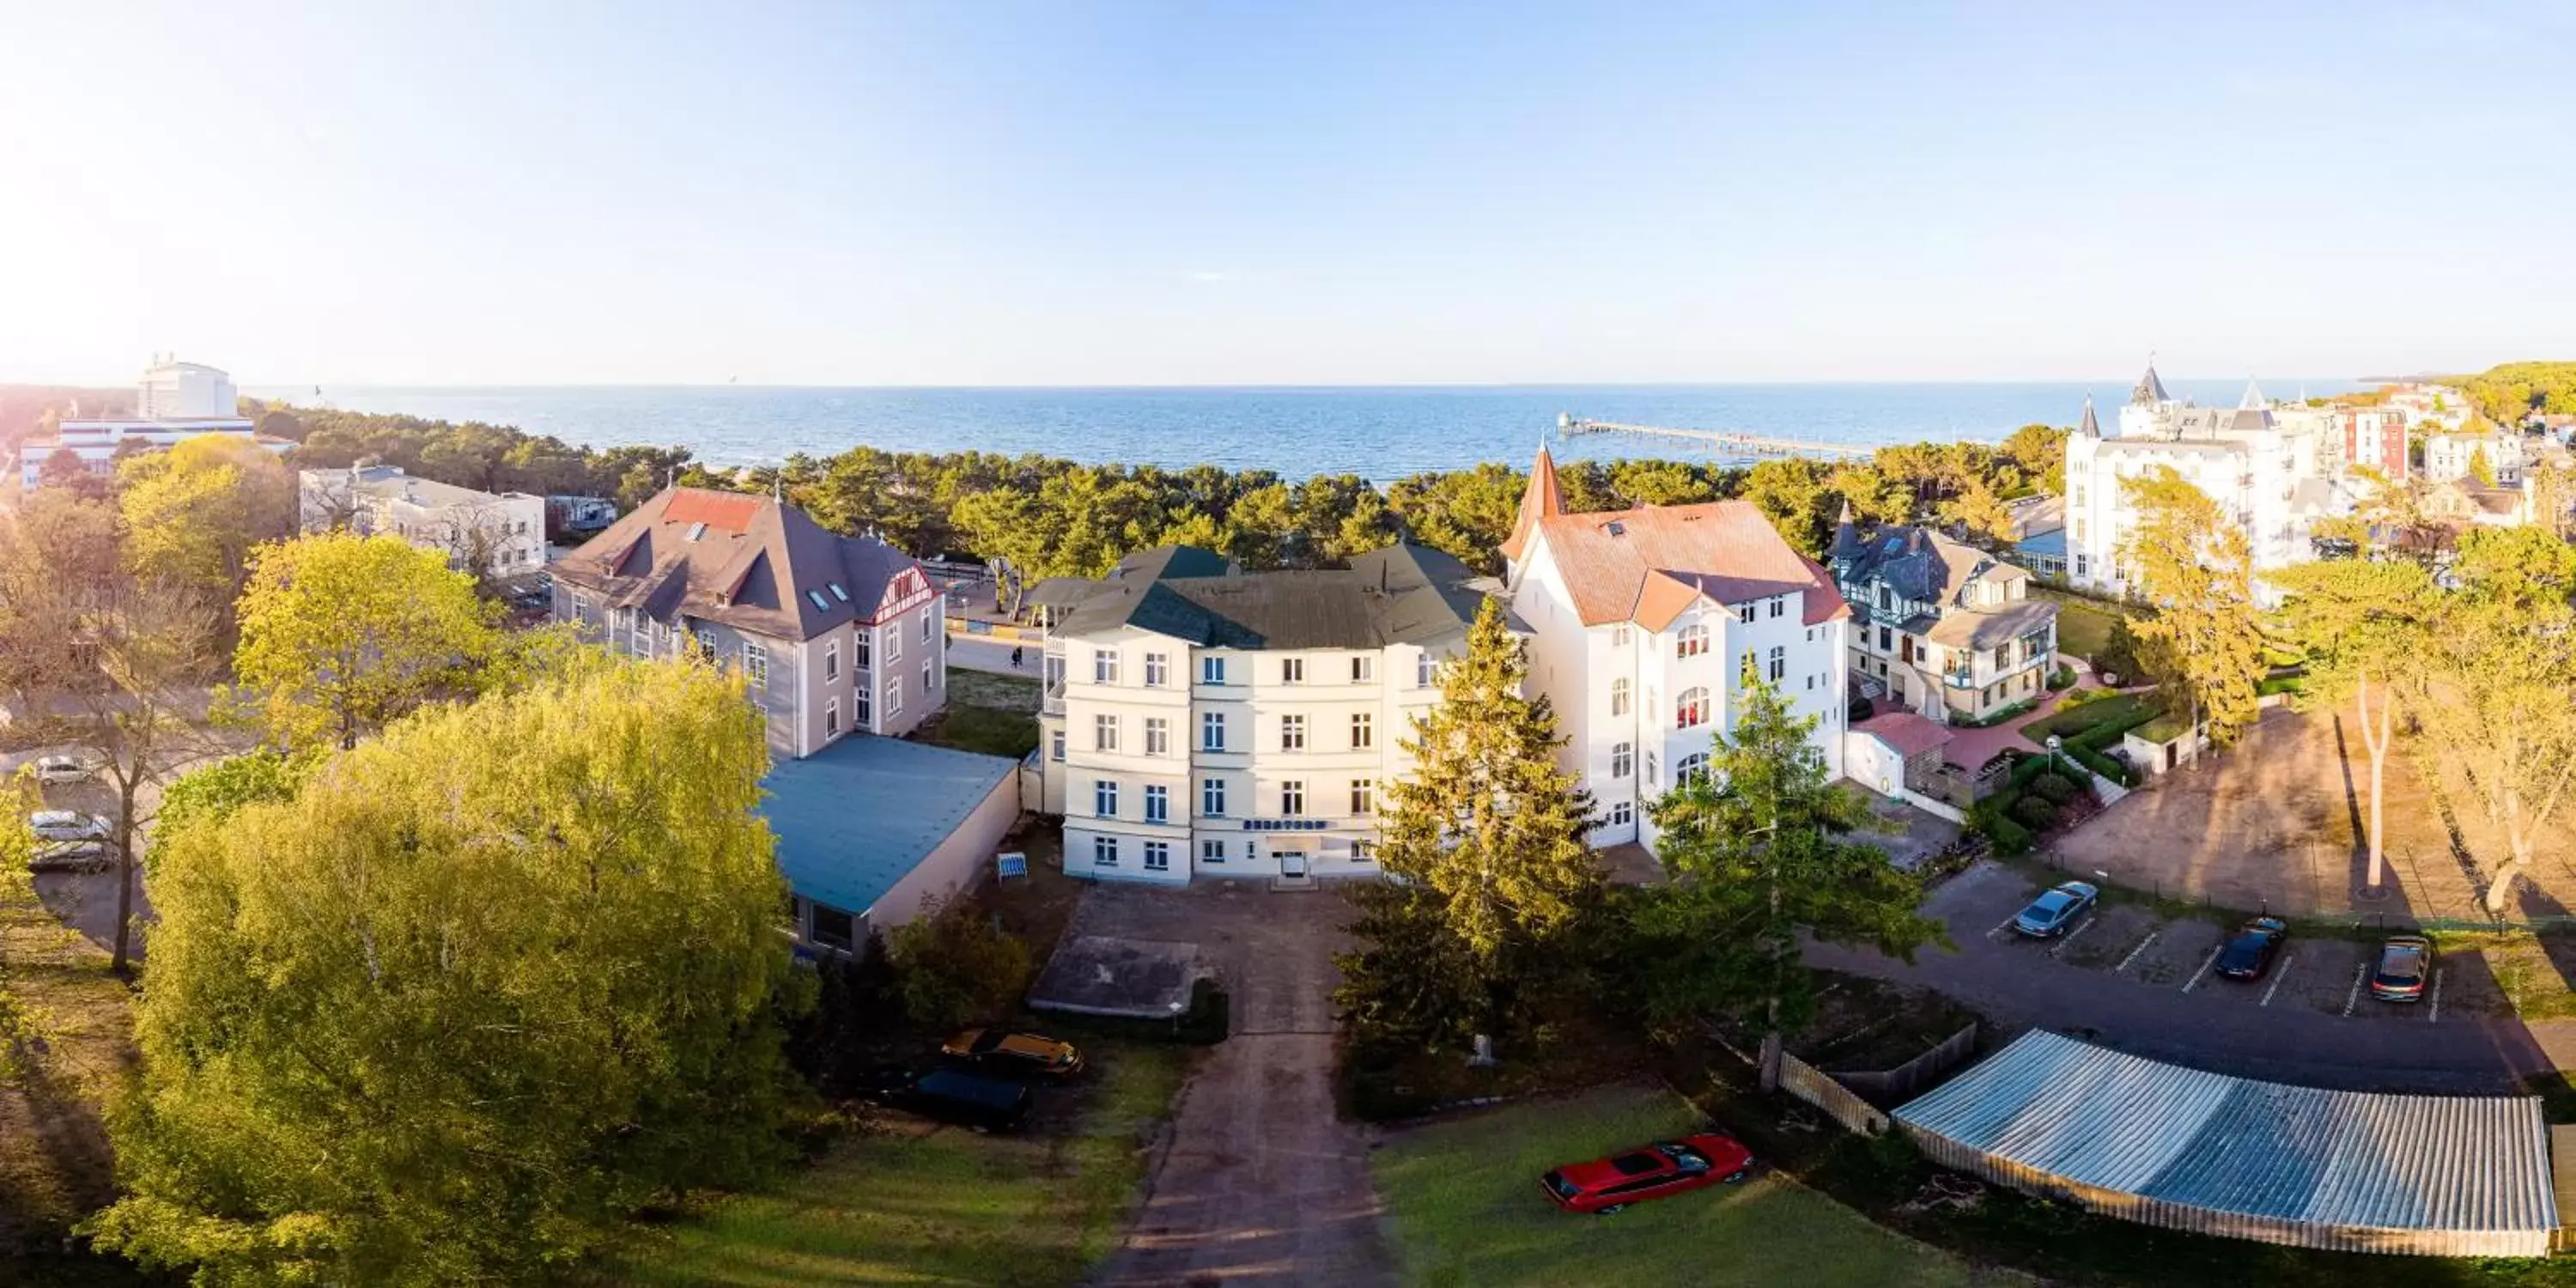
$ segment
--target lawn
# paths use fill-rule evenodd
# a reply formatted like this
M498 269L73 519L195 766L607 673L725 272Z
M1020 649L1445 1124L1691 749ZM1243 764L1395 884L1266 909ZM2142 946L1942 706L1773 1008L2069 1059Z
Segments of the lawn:
M2119 616L2116 610L2076 597L2050 594L2045 596L2060 605L2057 623L2059 652L2091 660L2107 645L2112 628Z
M2142 711L2148 695L2124 693L2066 707L2053 714L2023 726L2022 734L2035 744L2044 746L2046 738L2054 734L2067 739L2100 725L2133 717Z
M1640 1205L1612 1217L1577 1217L1550 1205L1535 1179L1551 1166L1690 1131L1701 1119L1683 1099L1660 1087L1630 1085L1567 1099L1538 1100L1405 1133L1373 1155L1373 1165L1407 1283L1422 1285L1692 1284L1697 1285L1947 1285L1975 1283L1963 1263L1884 1229L1819 1194L1775 1175Z
M1038 746L1039 731L1035 716L1040 696L1037 680L952 668L948 673L950 687L946 711L923 725L918 733L922 741L968 751L1019 759Z
M727 1197L683 1221L651 1232L600 1280L619 1284L751 1288L861 1284L971 1284L1039 1288L1076 1283L1111 1246L1145 1175L1145 1145L1176 1093L1189 1052L1165 1045L1087 1042L1095 1070L1079 1094L1070 1123L1019 1138L986 1136L947 1126L925 1131L910 1120L851 1137L768 1193Z

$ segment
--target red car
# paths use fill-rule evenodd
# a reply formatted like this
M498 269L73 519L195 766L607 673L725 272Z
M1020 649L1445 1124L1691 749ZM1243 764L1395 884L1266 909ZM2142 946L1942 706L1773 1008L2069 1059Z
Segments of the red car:
M1615 1213L1632 1203L1674 1195L1713 1184L1738 1182L1748 1175L1755 1158L1742 1144L1724 1135L1703 1134L1658 1143L1596 1161L1565 1166L1544 1174L1540 1182L1551 1200L1568 1211L1604 1215Z

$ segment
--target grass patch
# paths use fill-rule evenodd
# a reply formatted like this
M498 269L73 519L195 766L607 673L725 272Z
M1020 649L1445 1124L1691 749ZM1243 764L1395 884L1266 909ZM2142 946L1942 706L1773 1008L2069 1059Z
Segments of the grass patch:
M948 700L953 707L959 705L989 708L1001 711L1033 714L1039 710L1041 696L1039 682L1032 678L952 667L948 672Z
M1167 1046L1116 1044L1087 1048L1095 1068L1067 1127L1020 1138L982 1136L951 1126L926 1132L871 1130L839 1142L824 1157L767 1193L724 1197L685 1221L651 1232L599 1281L619 1284L755 1288L888 1283L1007 1285L1022 1288L1074 1284L1110 1249L1145 1174L1146 1143L1177 1091L1189 1053Z
M2120 616L2117 611L2084 599L2041 591L2037 593L2058 603L2057 644L2059 652L2090 660L2094 659L2109 643L2113 628Z
M976 753L1021 759L1038 746L1040 731L1035 715L980 706L953 704L918 728L916 736L922 742Z
M1614 1284L1777 1285L1952 1285L1972 1282L1964 1265L1875 1226L1861 1216L1803 1187L1766 1174L1744 1183L1645 1203L1611 1217L1575 1216L1554 1208L1535 1181L1549 1167L1692 1131L1705 1121L1685 1100L1659 1087L1629 1085L1570 1098L1536 1101L1408 1132L1371 1156L1406 1283L1424 1286Z
M2046 738L2053 735L2068 739L2096 727L2140 714L2144 709L2144 694L2123 693L2065 706L2053 714L2025 725L2022 733L2035 744L2044 746Z

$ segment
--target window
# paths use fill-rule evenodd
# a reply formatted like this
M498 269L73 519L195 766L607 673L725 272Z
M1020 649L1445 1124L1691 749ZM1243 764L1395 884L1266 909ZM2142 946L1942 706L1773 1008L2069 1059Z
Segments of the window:
M900 677L889 677L886 687L886 704L890 715L902 711L902 693Z
M742 651L743 667L753 690L765 689L768 679L768 662L765 646L746 639Z
M889 662L900 660L902 653L902 637L899 624L888 626L885 632L886 651Z
M856 919L849 912L817 903L809 903L809 939L819 945L845 951L852 950L856 945Z
M850 597L842 585L837 582L829 582L828 587L836 601L845 603L850 602Z
M1168 842L1156 841L1145 841L1143 845L1143 868L1148 871L1168 871L1170 864L1170 848Z
M1611 633L1611 644L1613 648L1625 649L1630 643L1630 628L1624 624L1614 627Z
M1219 752L1225 751L1225 717L1223 713L1209 712L1202 715L1202 747L1204 751Z
M1676 658L1687 658L1705 654L1709 647L1709 633L1705 623L1695 623L1681 629L1676 641Z
M1373 714L1359 711L1351 716L1351 747L1355 750L1370 749L1373 745Z
M1168 683L1168 655L1161 653L1147 653L1144 658L1144 684L1148 687L1161 687Z
M1207 840L1202 842L1200 857L1201 863L1224 863L1225 842L1218 840Z
M692 628L692 635L700 657L711 660L716 657L718 646L714 633L707 627L701 625Z
M1226 780L1222 778L1208 778L1202 780L1202 815L1220 818L1226 816Z
M1282 658L1281 663L1281 681L1286 684L1295 684L1304 682L1303 658Z
M1067 741L1065 733L1060 729L1050 731L1049 740L1051 761L1062 762L1066 759Z
M1615 828L1623 828L1633 824L1634 816L1631 802L1623 800L1614 803L1609 810L1607 826Z
M1221 686L1225 684L1226 667L1224 658L1217 656L1202 657L1202 670L1201 683L1206 685Z
M1756 653L1748 647L1739 658L1738 680L1739 686L1749 686L1754 683L1760 674Z
M841 711L838 697L827 699L825 715L825 735L827 739L836 737L841 733L840 720Z
M935 623L938 619L939 613L934 609L924 611L920 626L920 635L922 642L926 644L932 641Z
M829 602L821 591L808 589L805 593L808 599L818 611L828 611L830 606Z
M1708 717L1708 691L1704 688L1695 687L1682 693L1676 701L1676 729L1690 729L1703 725Z
M1658 760L1657 754L1651 748L1645 752L1643 781L1649 787L1660 787Z
M1631 686L1629 680L1624 677L1612 680L1610 692L1610 714L1615 717L1628 715L1629 710Z
M1612 747L1610 776L1615 779L1625 779L1632 773L1634 764L1633 743L1621 742Z
M1096 866L1116 866L1119 861L1119 847L1117 837L1095 836L1093 840L1093 860Z
M1117 684L1119 680L1119 658L1114 651L1103 649L1095 649L1093 655L1094 682L1102 684Z
M1119 719L1116 715L1100 714L1094 716L1095 734L1095 751L1106 752L1115 752L1119 750L1120 734Z
M1168 720L1162 717L1147 717L1144 724L1145 744L1145 754L1152 756L1164 756L1170 754Z
M1784 615L1786 596L1773 597L1770 603L1769 617L1776 619Z
M1305 749L1305 716L1292 714L1281 717L1280 747L1282 751L1297 751Z
M861 670L869 669L872 664L872 631L862 628L854 633L854 666Z
M1296 817L1302 814L1304 802L1303 781L1289 780L1281 783L1281 813L1283 817Z
M1773 682L1782 681L1785 677L1785 646L1774 646L1769 650L1768 663L1768 678Z
M1373 779L1353 779L1350 784L1350 814L1363 817L1374 814Z
M1877 628L1878 640L1878 649L1883 653L1892 649L1893 645L1890 628L1883 625Z
M1144 788L1144 819L1150 823L1165 823L1169 821L1168 792L1166 787L1159 785L1150 785Z
M1096 780L1094 813L1096 817L1113 818L1117 815L1118 799L1118 784L1112 780Z
M1708 753L1695 753L1676 763L1676 785L1684 785L1703 779L1707 776L1710 757Z
M1355 655L1350 659L1351 679L1353 683L1369 683L1374 681L1374 657L1369 655Z
M1417 666L1416 687L1425 688L1432 687L1436 681L1437 659L1426 650L1417 657Z

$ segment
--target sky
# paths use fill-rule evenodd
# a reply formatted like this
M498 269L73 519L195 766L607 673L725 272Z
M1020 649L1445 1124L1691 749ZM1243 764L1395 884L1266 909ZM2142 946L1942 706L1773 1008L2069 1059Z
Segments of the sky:
M2576 7L2562 3L1609 4L897 3L174 4L0 0L0 380L127 384L155 351L228 368L242 384L1325 384L2128 379L2150 351L2174 374L2389 375L2576 353Z

